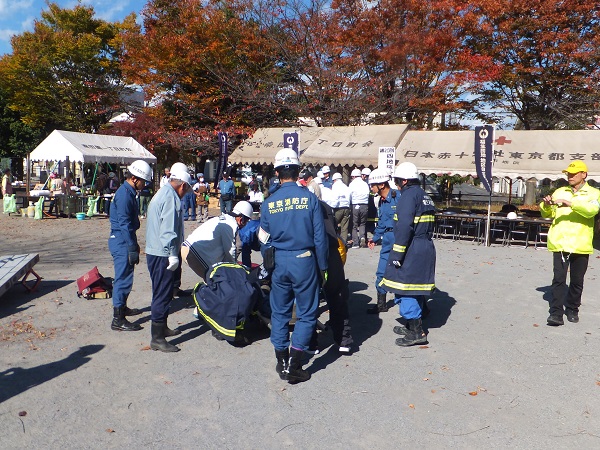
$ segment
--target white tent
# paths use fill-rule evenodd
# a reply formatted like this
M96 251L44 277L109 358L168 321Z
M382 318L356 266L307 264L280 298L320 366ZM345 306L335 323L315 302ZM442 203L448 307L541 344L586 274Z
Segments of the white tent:
M582 160L588 165L588 179L600 180L600 131L587 130L496 130L494 138L495 159L492 176L524 179L535 178L539 180L546 178L556 179L562 176L562 172L573 160ZM397 149L396 156L399 162L412 161L422 173L446 173L464 175L476 175L474 159L474 131L408 131Z
M127 164L140 159L152 164L156 162L156 157L147 150L134 139L130 137L90 134L55 130L31 152L30 157L31 161L65 161L68 157L69 162L91 163L102 162Z
M283 148L283 133L298 131L300 140L299 147L300 160L302 164L325 165L353 165L376 166L378 162L379 147L396 147L406 132L408 125L381 125L326 127L305 127L301 129L285 128L259 128L252 137L246 140L231 154L229 161L236 163L257 163L272 164L276 153Z

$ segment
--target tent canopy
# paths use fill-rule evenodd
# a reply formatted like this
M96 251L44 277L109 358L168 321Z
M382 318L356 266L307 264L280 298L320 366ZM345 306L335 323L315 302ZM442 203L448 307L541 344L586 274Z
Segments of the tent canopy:
M574 160L582 160L588 165L588 179L600 180L600 130L495 130L494 147L496 157L493 168L493 177L524 178L535 178L539 180L546 178L556 179L562 175L562 171ZM445 173L463 175L476 175L474 156L475 131L408 131L397 149L396 157L400 162L412 161L422 173Z
M102 162L127 164L137 160L143 160L151 164L156 163L156 157L147 150L134 139L130 137L90 134L55 130L31 152L30 157L31 161L64 161L68 158L71 162L90 163Z
M368 125L370 126L318 127L306 127L301 129L287 128L261 128L256 131L253 136L236 148L229 159L233 163L252 164L250 163L269 164L273 163L275 155L283 146L283 132L299 132L300 145L299 146L300 160L302 164L325 165L377 165L379 151L379 147L396 147L406 132L408 125Z

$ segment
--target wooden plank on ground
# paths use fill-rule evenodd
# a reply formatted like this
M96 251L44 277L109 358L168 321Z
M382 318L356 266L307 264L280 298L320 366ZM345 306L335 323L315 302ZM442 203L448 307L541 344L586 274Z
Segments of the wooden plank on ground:
M22 255L6 255L0 256L0 296L1 296L30 271L39 260L39 254L26 254Z

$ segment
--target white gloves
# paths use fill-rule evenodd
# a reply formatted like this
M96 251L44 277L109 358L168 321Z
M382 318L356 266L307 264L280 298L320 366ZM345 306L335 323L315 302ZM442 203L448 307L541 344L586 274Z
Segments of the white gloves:
M175 271L178 268L179 264L179 260L178 256L170 256L168 257L169 265L167 266L167 270L171 271Z

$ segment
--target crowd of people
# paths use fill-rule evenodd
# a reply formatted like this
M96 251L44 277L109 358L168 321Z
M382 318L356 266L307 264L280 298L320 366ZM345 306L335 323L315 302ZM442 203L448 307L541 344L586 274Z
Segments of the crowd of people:
M240 257L250 266L249 251L261 250L264 268L270 276L269 312L276 371L281 379L294 383L310 380L310 373L302 368L306 354L316 352L316 328L319 302L322 294L328 305L333 336L340 353L352 354L353 339L348 309L349 291L344 269L347 245L344 239L352 232L351 247L366 246L373 251L379 245L379 261L374 275L377 300L367 312L379 314L388 311L387 295L392 294L403 322L392 329L398 336L396 344L403 347L428 343L422 320L427 313L427 301L435 286L436 251L433 241L435 206L428 194L420 187L418 170L411 162L402 162L391 175L384 169L356 169L351 172L352 182L347 186L325 166L319 173L309 169L302 170L298 155L292 149L282 149L275 156L274 167L277 181L266 199L233 202L235 194L230 191L230 180L226 175L219 183L220 195L231 194L220 201L221 213L209 219L205 201L210 190L201 173L193 180L185 164L177 163L165 171L160 188L147 207L146 260L152 283L151 319L151 349L175 353L180 349L165 339L181 332L167 326L170 302L180 289L182 261L205 282L209 281L217 264L236 265ZM548 325L563 325L563 314L572 323L578 322L584 276L592 249L594 218L600 208L600 191L586 184L587 168L583 162L576 161L565 169L570 184L543 198L540 208L543 216L554 219L548 235L548 249L554 253L554 273ZM126 319L141 312L126 305L133 282L134 267L140 261L136 233L140 225L136 197L152 179L152 170L144 161L136 161L129 166L124 182L115 193L110 219L111 229L109 244L115 267L112 330L137 331L141 326ZM377 199L377 223L370 239L366 236L365 225L369 201ZM190 202L199 207L202 224L186 237L184 229L185 216L195 218L196 210L191 208ZM242 257L243 240L250 250ZM295 322L291 336L289 324L294 314ZM259 192L258 181L249 192ZM203 317L219 328L204 312ZM570 285L565 282L570 268ZM261 219L255 219L258 205ZM352 230L348 228L352 215Z

